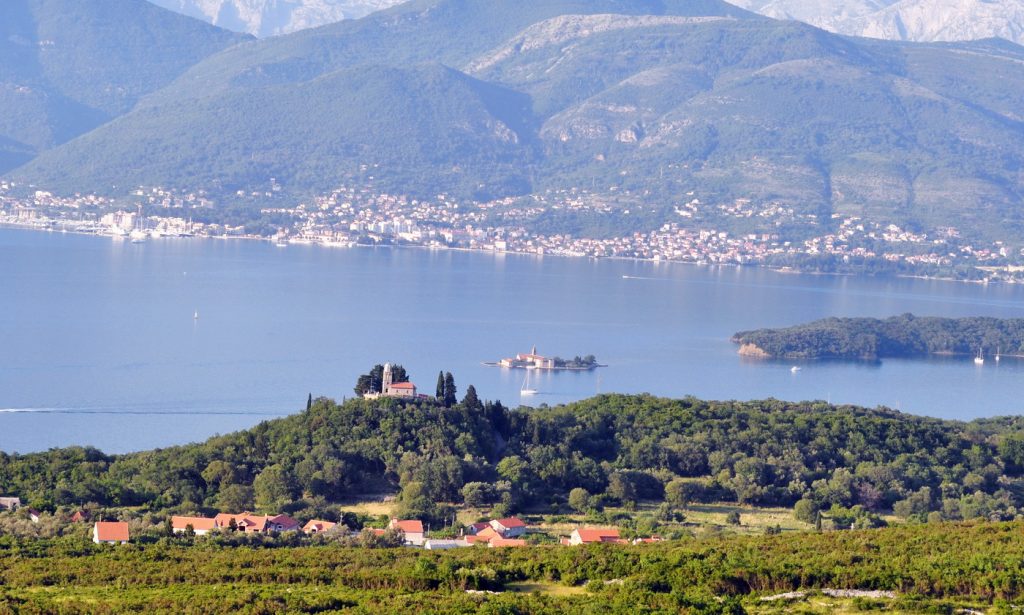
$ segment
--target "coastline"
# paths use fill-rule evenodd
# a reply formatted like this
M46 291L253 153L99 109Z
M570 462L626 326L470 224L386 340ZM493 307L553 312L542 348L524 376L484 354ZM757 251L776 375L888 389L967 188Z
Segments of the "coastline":
M410 249L434 251L452 251L506 256L529 257L540 259L547 257L556 258L621 261L641 263L681 265L726 268L759 268L779 274L847 277L890 277L894 278L987 285L993 282L987 279L976 280L960 279L952 277L902 273L862 274L854 272L836 272L807 270L786 266L780 267L762 263L716 263L620 256L603 256L551 253L538 254L534 252L502 251L491 249L436 245L394 244L373 245L354 243L344 245L304 240L299 241L289 240L288 245L307 246L328 249L382 248L395 249ZM116 236L75 229L48 227L44 228L37 225L0 222L0 229L11 229L47 233L72 234L117 240ZM159 239L196 239L239 240L275 243L275 238L249 235L167 235ZM1016 284L1021 283L1011 279L994 281L1001 284Z

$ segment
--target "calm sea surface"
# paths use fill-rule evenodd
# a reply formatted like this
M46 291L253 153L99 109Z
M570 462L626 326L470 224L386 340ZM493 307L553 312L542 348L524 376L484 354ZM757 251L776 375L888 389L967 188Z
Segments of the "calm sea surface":
M721 399L815 399L894 407L910 413L962 420L1024 411L1024 362L1008 359L976 368L970 358L869 363L811 362L794 374L789 363L740 359L729 338L736 330L793 324L828 316L886 316L894 314L1024 316L1024 288L912 280L789 275L762 270L420 250L334 249L243 241L166 239L137 244L104 238L0 229L0 450L25 452L86 443L115 453L200 440L302 410L307 395L351 396L356 377L377 362L402 362L421 389L432 394L439 369L454 372L460 393L472 382L482 397L517 406L524 372L485 367L480 363L537 347L540 354L567 356L593 354L610 366L591 373L540 374L530 384L541 393L527 400L531 405L563 403L602 392L636 392Z

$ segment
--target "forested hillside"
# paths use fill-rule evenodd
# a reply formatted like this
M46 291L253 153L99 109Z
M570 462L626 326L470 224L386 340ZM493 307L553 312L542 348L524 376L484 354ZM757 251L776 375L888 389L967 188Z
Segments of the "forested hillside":
M284 510L294 512L364 494L399 490L403 514L428 519L444 514L437 504L472 499L476 505L498 505L508 512L549 509L551 502L566 502L572 489L583 490L593 506L664 500L673 507L703 501L798 505L805 517L825 508L853 523L860 513L893 509L900 515L920 519L1013 518L1024 503L1024 418L959 423L910 416L891 411L812 403L758 402L708 402L695 399L670 400L644 396L605 395L562 407L512 410L471 399L449 408L433 401L353 400L340 405L326 399L317 400L308 411L199 444L122 456L109 456L93 449L63 449L37 454L0 456L0 492L19 496L32 505L43 509L94 502L106 505L140 505L151 510Z
M68 141L131 109L142 96L161 88L203 58L250 37L229 32L151 5L144 0L5 0L0 3L0 174L24 163L40 151Z
M921 357L938 354L997 355L1024 355L1024 319L1002 319L983 317L953 318L921 317L906 314L885 319L865 318L831 318L781 329L762 329L734 334L733 341L741 345L741 353L756 356L805 359L874 359L901 357Z

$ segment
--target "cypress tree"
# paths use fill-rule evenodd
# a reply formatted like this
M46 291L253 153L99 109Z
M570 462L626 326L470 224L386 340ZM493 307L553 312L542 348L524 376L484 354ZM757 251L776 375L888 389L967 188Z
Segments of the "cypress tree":
M457 399L456 395L457 391L455 384L453 375L449 372L446 372L444 379L444 395L443 399L445 407L452 407L457 403Z
M313 400L312 395L310 392L307 401L306 410L308 411L311 409Z
M436 388L436 398L438 402L443 402L445 397L445 383L444 372L440 371L438 376Z

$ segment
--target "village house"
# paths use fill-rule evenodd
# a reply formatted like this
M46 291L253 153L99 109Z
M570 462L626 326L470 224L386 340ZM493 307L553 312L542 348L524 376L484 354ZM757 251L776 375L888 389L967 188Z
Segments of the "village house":
M493 527L490 526L477 532L473 537L479 541L489 541L496 538L502 538L501 534Z
M529 354L520 353L514 357L502 359L499 363L500 367L513 368L540 369L551 369L555 367L555 363L554 359L541 356L537 354L536 346L534 346Z
M93 535L93 542L97 544L127 544L129 541L129 526L127 522L96 522L94 526Z
M477 522L465 527L466 534L471 535L475 535L479 532L483 530L491 527L490 522Z
M325 532L337 526L336 523L322 520L310 520L303 526L302 531L306 534L310 535Z
M625 544L625 541L620 536L618 529L614 528L604 529L576 528L572 533L568 540L563 543L573 546L602 543Z
M176 516L171 516L172 531L177 534L187 532L187 528L191 527L195 535L205 535L212 531L218 527L215 519L202 517Z
M233 520L236 529L245 533L262 533L296 531L301 530L300 523L288 516L283 514L274 516L256 515L250 512L244 512L239 514L225 513L218 514L214 519L217 527L224 528L230 528Z
M389 525L389 529L397 529L402 531L404 535L406 545L413 546L423 546L425 539L425 534L422 522L418 520L404 520L392 519Z
M71 517L71 522L75 523L84 522L89 519L89 512L82 510L77 510Z
M528 526L521 520L515 517L500 519L490 521L490 526L504 539L516 538L525 534Z
M22 505L19 497L0 497L0 509L5 510L16 510Z
M40 512L34 509L29 508L28 512L29 518L32 523L38 524L40 521Z

